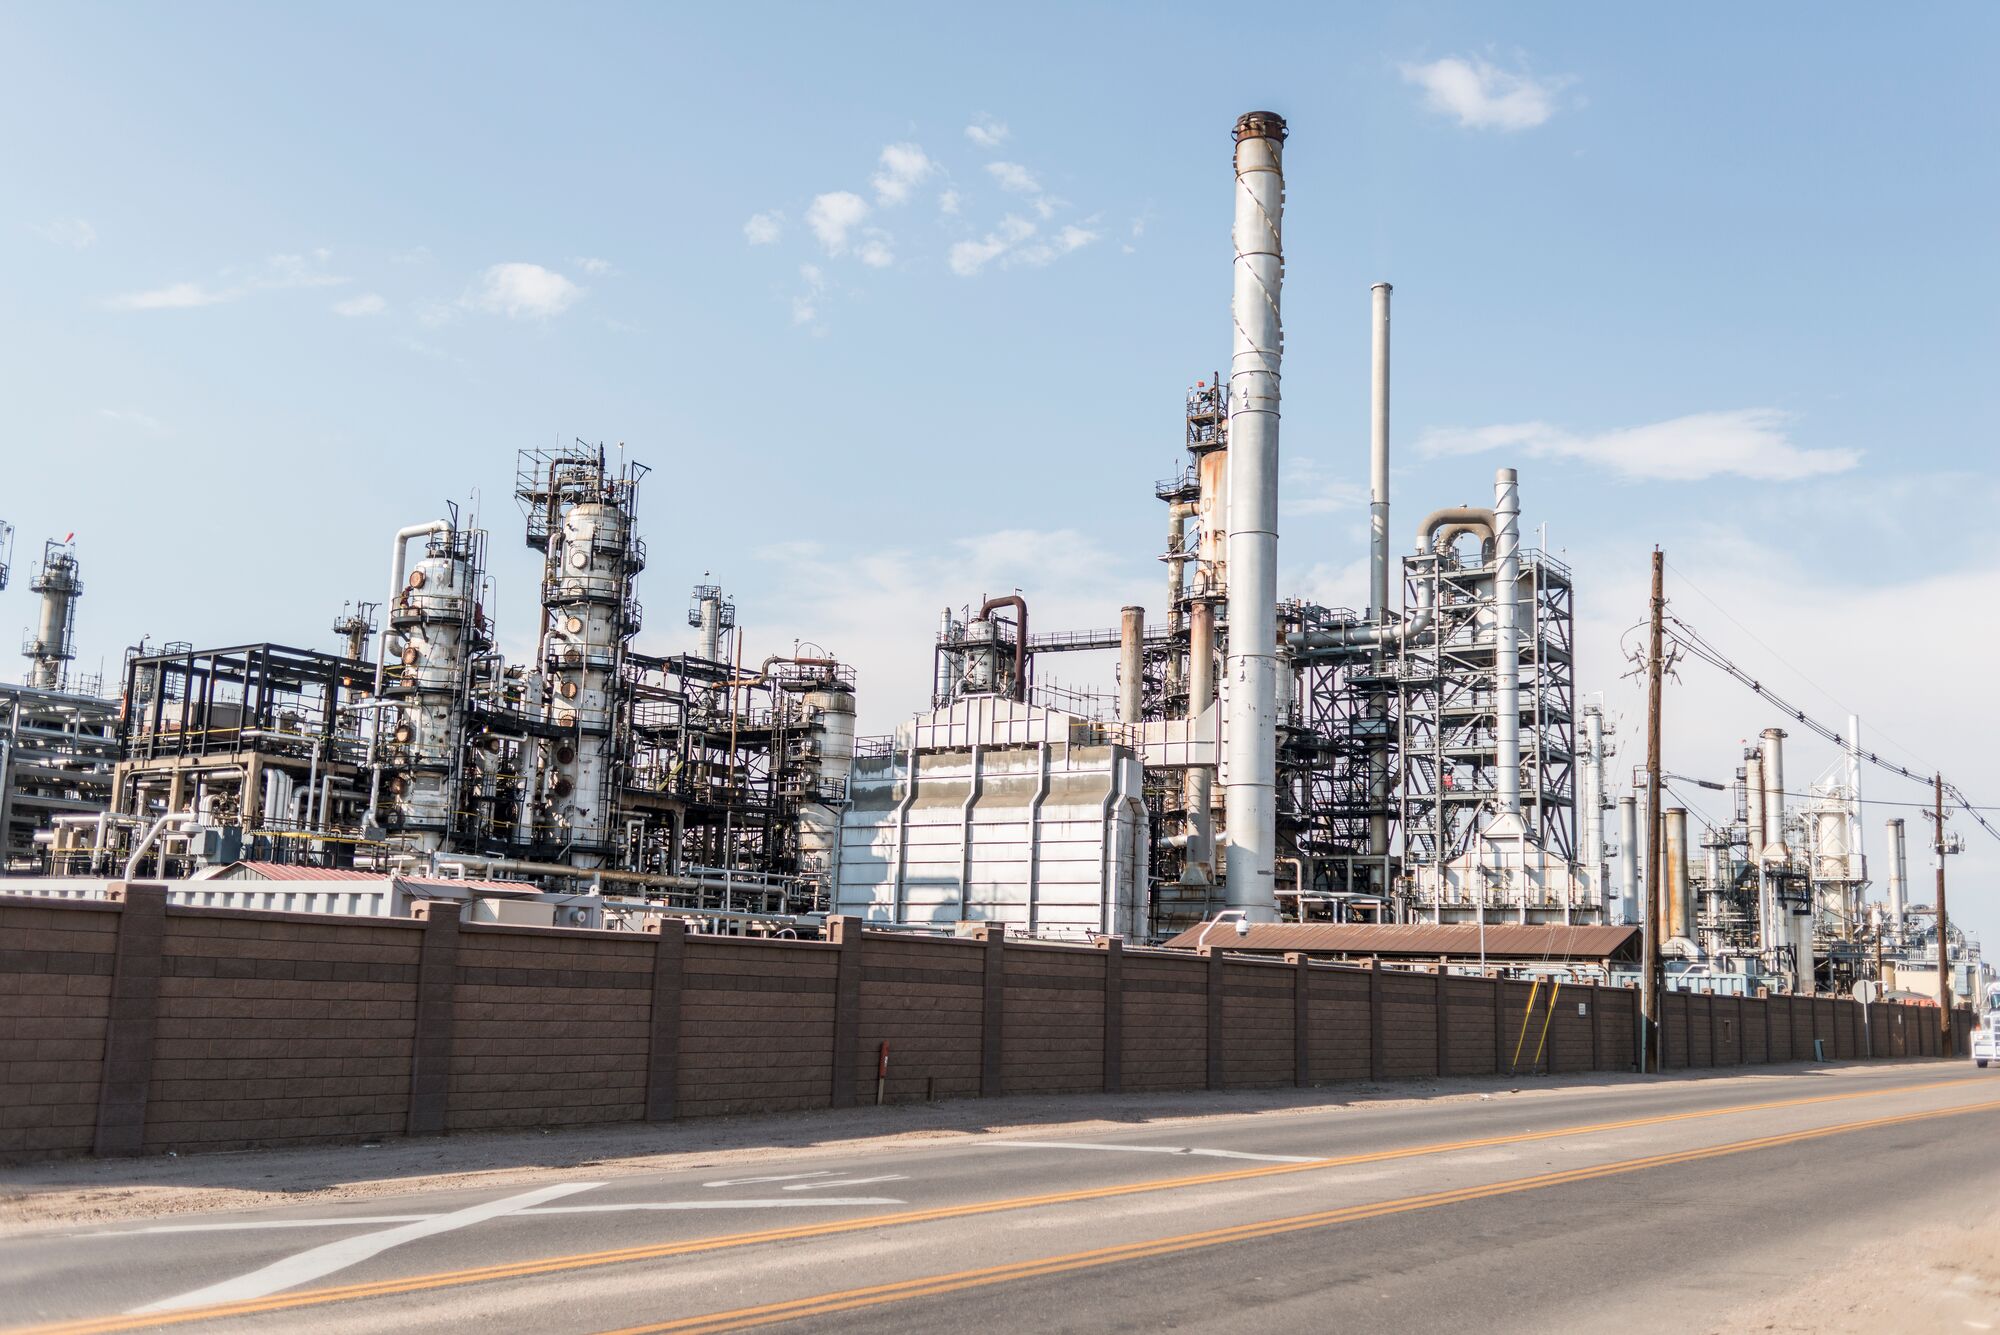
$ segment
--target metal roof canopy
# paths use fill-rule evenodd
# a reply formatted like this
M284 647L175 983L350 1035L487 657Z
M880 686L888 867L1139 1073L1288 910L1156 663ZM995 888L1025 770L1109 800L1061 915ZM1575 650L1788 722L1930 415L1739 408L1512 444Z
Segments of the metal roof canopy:
M1279 953L1433 959L1442 956L1458 959L1484 957L1512 961L1637 961L1640 931L1634 926L1488 924L1483 929L1477 924L1251 924L1247 933L1239 935L1233 922L1208 923L1191 928L1163 943L1167 949L1192 949L1204 945L1240 953Z

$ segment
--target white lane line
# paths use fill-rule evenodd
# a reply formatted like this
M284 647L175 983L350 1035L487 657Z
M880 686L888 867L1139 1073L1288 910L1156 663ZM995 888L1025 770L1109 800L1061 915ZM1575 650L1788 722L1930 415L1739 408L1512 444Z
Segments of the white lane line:
M363 1216L304 1218L287 1218L198 1224L157 1225L133 1229L107 1230L73 1236L82 1238L184 1233L239 1231L354 1225L396 1224L434 1219L435 1214L410 1214L390 1216Z
M672 1211L785 1208L901 1205L907 1203L895 1198L870 1197L802 1197L775 1199L699 1199L685 1201L651 1202L541 1207L516 1211L518 1215L529 1216L618 1212L625 1211Z
M130 1314L137 1315L260 1298L335 1273L397 1246L492 1219L603 1184L590 1182L560 1184L484 1203L377 1232L342 1239L286 1257L254 1271L191 1292L133 1309Z
M755 1176L712 1181L703 1183L704 1188L725 1188L737 1186L796 1181L808 1179L829 1177L835 1175L831 1169L819 1171L778 1175Z
M997 1146L1014 1147L1089 1150L1116 1152L1163 1154L1221 1158L1284 1163L1305 1163L1318 1161L1318 1156L1296 1156L1255 1153L1220 1149L1079 1142L1051 1142L1007 1139L988 1142Z
M899 1174L889 1174L876 1176L836 1179L822 1182L802 1183L781 1188L786 1191L812 1191L830 1188L855 1186L880 1182L907 1180L907 1175Z

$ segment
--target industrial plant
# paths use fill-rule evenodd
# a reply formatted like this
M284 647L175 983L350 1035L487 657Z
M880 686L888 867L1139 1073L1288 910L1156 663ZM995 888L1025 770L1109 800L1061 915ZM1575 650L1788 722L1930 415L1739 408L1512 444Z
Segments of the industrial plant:
M1105 608L1115 628L1030 626L1035 590L968 600L937 615L929 700L885 702L907 718L890 737L856 737L858 679L849 663L810 644L782 654L744 643L733 601L704 574L686 605L691 652L649 653L638 579L649 567L640 500L647 467L599 444L522 451L512 489L540 574L532 599L500 598L488 569L490 530L453 507L388 536L387 587L353 589L324 650L261 641L217 647L138 644L109 686L71 673L82 580L74 543L48 542L26 588L37 598L22 685L0 688L0 810L7 892L91 898L121 879L164 879L177 903L397 915L425 897L460 897L487 920L636 930L664 914L716 933L817 936L829 914L917 932L990 924L1040 938L1158 943L1213 923L1567 929L1633 928L1644 919L1642 870L1662 881L1659 944L1671 986L1723 991L1838 992L1918 978L1944 950L1965 993L1980 989L1978 942L1909 904L1904 821L1888 822L1870 875L1856 746L1798 802L1785 790L1784 730L1773 727L1740 759L1729 818L1707 825L1680 806L1664 811L1661 866L1645 867L1641 791L1615 792L1610 721L1576 689L1575 570L1522 538L1534 477L1499 467L1488 504L1391 510L1391 285L1372 288L1368 599L1364 608L1322 607L1285 589L1279 530L1285 120L1259 111L1236 122L1230 361L1186 390L1184 463L1166 479L1132 478L1166 509L1160 607ZM1116 653L1115 696L1045 684L1052 655ZM492 608L532 606L531 654L509 662ZM1623 936L1603 939L1599 979L1614 982Z

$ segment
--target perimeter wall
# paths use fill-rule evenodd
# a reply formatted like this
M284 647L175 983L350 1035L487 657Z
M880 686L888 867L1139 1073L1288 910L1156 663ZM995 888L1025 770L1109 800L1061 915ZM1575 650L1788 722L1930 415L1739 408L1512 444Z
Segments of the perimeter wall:
M356 919L167 906L163 886L131 883L102 903L0 897L0 1158L156 1153L845 1106L886 1101L1028 1093L1255 1088L1359 1080L1633 1069L1637 1018L1636 992L1207 954L1030 943L998 934L948 940L861 930L858 919L834 919L827 942L764 941L685 934L677 922L646 934L461 924L455 903L422 904L418 919ZM1663 1022L1667 1069L1814 1059L1937 1056L1941 1039L1936 1008L1799 997L1756 999L1668 993ZM1954 1014L1962 1053L1972 1017Z

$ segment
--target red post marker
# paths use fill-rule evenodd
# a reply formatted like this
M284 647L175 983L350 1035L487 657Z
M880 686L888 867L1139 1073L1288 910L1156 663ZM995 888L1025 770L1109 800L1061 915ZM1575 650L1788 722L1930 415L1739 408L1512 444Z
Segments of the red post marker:
M889 1043L885 1041L879 1045L878 1054L877 1087L877 1106L883 1106L885 1099L886 1076L889 1064Z

